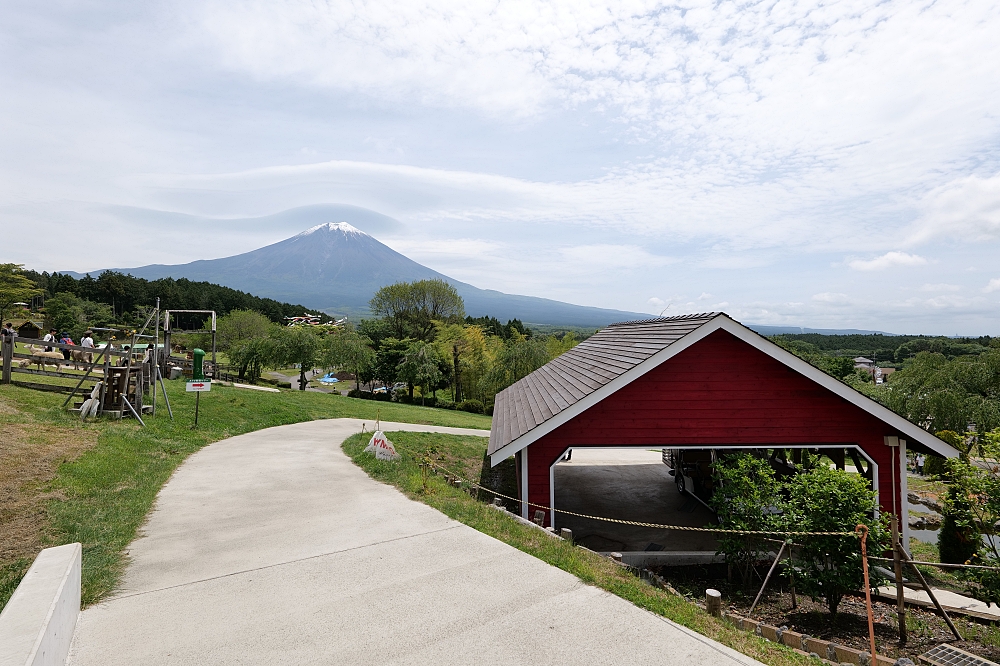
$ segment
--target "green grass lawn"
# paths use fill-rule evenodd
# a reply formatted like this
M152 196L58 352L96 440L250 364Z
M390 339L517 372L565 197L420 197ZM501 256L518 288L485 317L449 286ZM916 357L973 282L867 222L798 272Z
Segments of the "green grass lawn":
M484 438L422 433L396 432L388 434L402 458L395 462L379 461L363 451L369 437L357 435L347 439L343 445L345 452L374 479L393 485L409 497L435 508L448 516L576 576L582 581L617 595L640 607L674 621L765 663L784 666L818 663L813 659L734 627L727 621L714 618L688 600L649 585L627 569L595 553L544 534L475 499L466 492L446 485L441 476L431 474L424 477L418 462L428 455L448 469L467 478L478 478L486 446Z
M78 416L59 407L66 396L12 386L0 386L0 428L43 446L51 439L95 442L84 451L54 462L50 475L10 486L19 496L37 499L41 535L36 546L0 549L0 582L0 608L6 603L39 548L78 541L83 544L83 603L90 606L111 592L117 585L126 564L124 550L135 537L163 484L186 457L209 443L228 437L279 425L326 418L352 417L374 421L377 414L382 420L489 429L490 417L462 412L362 400L314 392L285 391L274 393L216 386L201 398L199 428L192 429L195 394L185 392L184 381L166 381L175 419L170 421L161 398L156 416L147 416L145 429L133 420L104 420L81 425ZM5 521L28 520L34 518L0 513L0 535ZM6 465L4 444L0 442L0 466ZM24 448L18 463L25 463Z

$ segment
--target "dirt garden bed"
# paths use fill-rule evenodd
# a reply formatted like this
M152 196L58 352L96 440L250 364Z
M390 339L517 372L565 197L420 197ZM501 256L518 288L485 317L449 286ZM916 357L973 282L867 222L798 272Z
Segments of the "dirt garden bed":
M661 567L654 570L680 592L696 600L703 599L707 588L715 588L722 592L724 611L778 627L782 627L817 638L867 652L869 646L865 598L861 595L845 597L839 607L836 618L832 618L823 599L814 600L801 594L796 595L797 607L793 609L790 591L780 583L767 593L752 614L748 613L758 588L750 589L727 583L725 565L709 566ZM873 612L878 654L894 658L907 657L916 662L919 655L944 642L994 661L1000 661L1000 628L997 624L977 621L959 615L952 618L965 640L956 642L943 619L933 612L907 605L908 643L904 646L899 645L896 605L873 600Z

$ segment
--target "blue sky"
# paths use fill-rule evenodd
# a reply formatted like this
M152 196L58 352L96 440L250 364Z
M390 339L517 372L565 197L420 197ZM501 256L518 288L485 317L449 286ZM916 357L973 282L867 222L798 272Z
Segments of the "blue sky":
M400 222L371 231L383 242L436 270L481 287L653 314L724 310L743 322L949 334L1000 334L1000 10L993 2L817 2L703 3L615 2L254 2L208 1L162 3L6 2L0 10L0 258L40 269L92 270L110 265L173 263L230 255L287 237L326 218L278 217L262 225L245 221L304 206L347 204L377 211ZM68 239L73 229L90 232L82 239Z

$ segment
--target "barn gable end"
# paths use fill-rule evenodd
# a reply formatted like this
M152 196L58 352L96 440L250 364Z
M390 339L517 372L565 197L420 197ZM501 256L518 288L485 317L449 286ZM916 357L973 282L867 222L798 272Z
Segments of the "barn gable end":
M489 451L493 464L518 453L521 499L542 507L553 504L552 467L567 450L574 447L725 448L767 448L833 446L858 448L876 465L875 484L884 510L905 514L905 472L899 449L886 444L901 439L918 448L953 458L958 453L942 441L720 313L612 325L497 396Z

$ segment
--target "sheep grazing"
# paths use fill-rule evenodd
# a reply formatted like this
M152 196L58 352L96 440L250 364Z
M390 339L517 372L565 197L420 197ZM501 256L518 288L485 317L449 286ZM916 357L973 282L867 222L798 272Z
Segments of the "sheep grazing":
M79 350L70 350L70 356L75 370L81 370L85 368L83 366L89 365L92 361L92 354L90 353Z
M30 358L30 362L37 364L40 371L44 371L45 367L49 365L53 365L57 372L61 367L64 360L61 351L45 351L44 347L37 347L33 345L28 345L31 354Z

